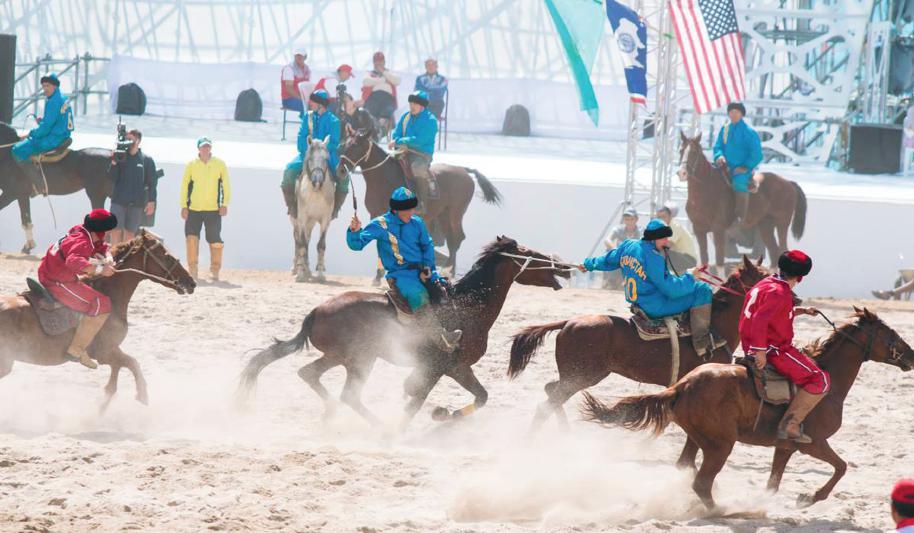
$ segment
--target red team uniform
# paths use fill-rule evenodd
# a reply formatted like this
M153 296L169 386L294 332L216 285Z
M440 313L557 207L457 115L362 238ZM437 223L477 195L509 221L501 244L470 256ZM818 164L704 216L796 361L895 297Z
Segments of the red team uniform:
M93 263L91 259L102 260L107 256L109 248L107 243L100 240L93 243L89 231L82 225L72 227L67 234L49 248L41 262L38 271L39 280L57 301L70 308L89 316L96 316L110 312L111 306L110 299L83 282L78 280L77 276Z

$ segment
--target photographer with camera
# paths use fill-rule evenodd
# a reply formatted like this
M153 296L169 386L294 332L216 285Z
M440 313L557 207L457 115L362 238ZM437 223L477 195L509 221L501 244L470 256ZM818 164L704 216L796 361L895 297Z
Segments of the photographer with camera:
M321 78L315 86L314 91L324 89L330 97L330 104L327 108L340 119L341 111L341 105L340 103L342 95L346 93L347 89L346 83L350 81L353 77L351 65L343 64L338 67L335 77L327 77Z
M132 239L146 220L154 214L156 207L158 174L153 159L145 155L140 149L142 134L137 128L127 131L124 125L118 124L118 143L107 172L114 182L110 210L118 220L117 228L111 233L111 245Z

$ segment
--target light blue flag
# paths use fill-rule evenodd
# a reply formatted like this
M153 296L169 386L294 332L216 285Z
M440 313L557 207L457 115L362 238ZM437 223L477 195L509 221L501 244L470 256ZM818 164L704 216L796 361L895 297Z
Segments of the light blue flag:
M593 122L598 126L599 108L589 76L603 33L605 16L602 0L544 0L553 20L565 51L578 89L582 110L586 112Z

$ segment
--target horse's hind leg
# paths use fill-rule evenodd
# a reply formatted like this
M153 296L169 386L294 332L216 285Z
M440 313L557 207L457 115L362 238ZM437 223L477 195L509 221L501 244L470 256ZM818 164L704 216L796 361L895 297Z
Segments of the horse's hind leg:
M545 391L548 399L539 405L533 421L531 425L530 433L536 433L551 415L555 414L558 421L564 430L569 428L567 416L564 409L564 404L576 393L606 377L607 376L603 376L595 382L589 384L577 379L560 377L558 381L548 383L545 387Z
M14 360L11 358L4 358L0 360L0 379L8 375L11 371L13 366Z
M347 375L345 383L340 397L341 401L350 407L372 425L377 427L381 427L381 422L362 402L361 398L362 390L373 366L374 361L373 359L367 362L360 361L349 365L345 365Z
M687 436L686 442L679 458L676 464L677 468L682 469L688 469L695 470L696 468L695 463L699 447L692 439Z
M779 489L783 474L790 459L795 452L795 449L775 448L775 452L773 458L770 476L767 485L767 490L775 494Z
M715 504L712 494L712 489L714 480L724 465L733 448L734 441L722 442L708 441L701 448L703 455L703 461L694 480L692 485L693 489L708 509L715 509Z
M466 237L462 225L462 219L463 213L457 213L455 209L448 210L449 226L449 232L447 238L447 243L449 258L448 265L451 269L451 275L455 277L457 264L456 256L459 249Z
M325 355L306 365L298 370L298 375L302 379L315 391L325 404L325 412L323 417L326 421L335 413L336 407L335 401L331 397L327 390L320 381L321 377L325 372L343 363L336 358L325 354Z
M812 495L800 495L797 501L798 505L803 506L807 506L827 498L839 480L846 474L847 464L830 446L826 440L819 442L815 442L805 447L801 448L802 452L815 458L825 461L834 467L834 472L830 479L818 490Z
M774 234L775 230L773 221L766 218L759 223L758 228L761 237L767 251L769 263L773 266L776 266L780 253L779 247Z

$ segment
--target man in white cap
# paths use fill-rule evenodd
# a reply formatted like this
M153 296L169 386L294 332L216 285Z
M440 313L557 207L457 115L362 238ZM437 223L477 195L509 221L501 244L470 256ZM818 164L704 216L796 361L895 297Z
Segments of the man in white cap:
M294 57L293 61L282 69L281 80L281 87L282 107L288 109L304 113L305 107L300 86L302 83L310 81L310 70L305 62L308 56L307 51L302 47L298 47L294 52Z
M668 254L671 265L676 272L684 272L688 269L694 267L698 264L698 254L693 235L675 218L678 213L678 206L673 202L668 201L657 210L656 217L664 222L671 228L673 233L669 240Z

